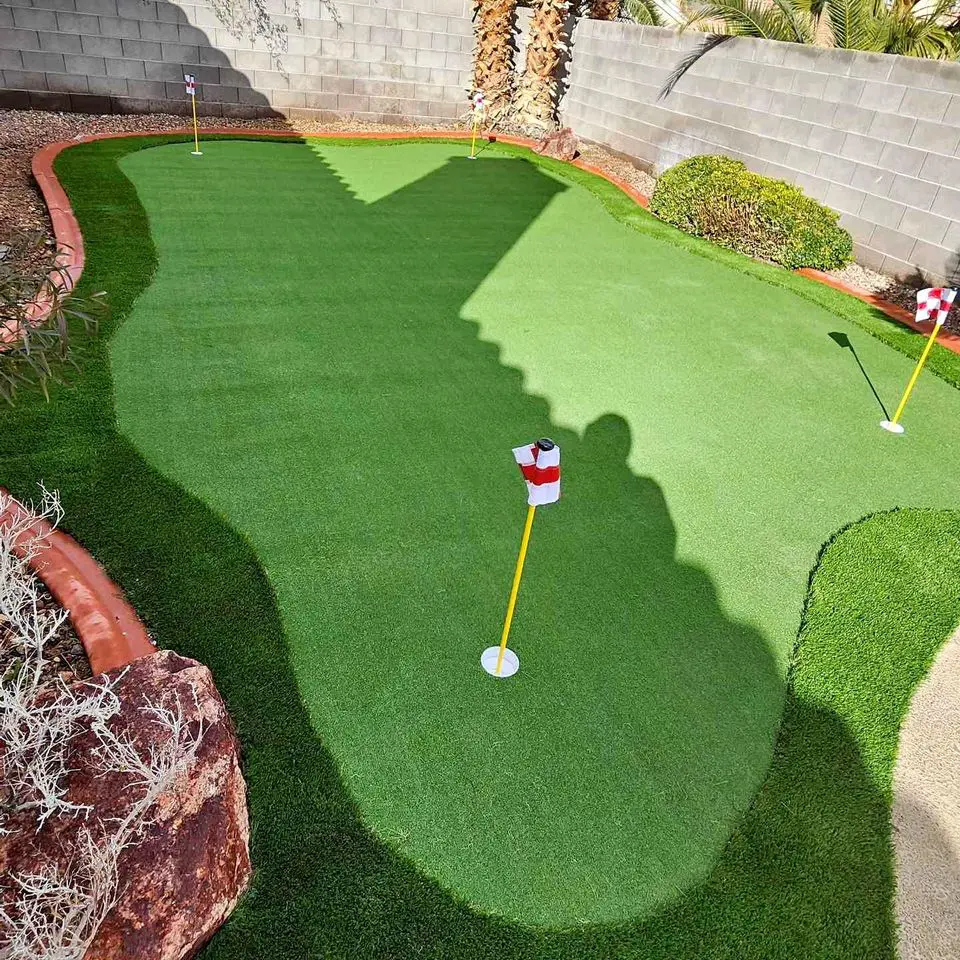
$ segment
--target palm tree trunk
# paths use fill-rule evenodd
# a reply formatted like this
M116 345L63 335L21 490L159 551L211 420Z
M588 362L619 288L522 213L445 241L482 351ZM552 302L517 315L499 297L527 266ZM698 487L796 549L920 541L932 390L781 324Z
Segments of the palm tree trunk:
M517 0L476 0L474 21L475 49L473 85L475 90L483 91L489 116L494 120L510 105L514 73L514 51L512 36L515 9Z
M534 6L530 26L525 69L520 80L515 107L517 121L523 124L544 127L552 126L555 122L557 87L557 70L562 55L567 49L564 38L568 7L568 0L537 0Z
M589 17L596 20L611 21L615 20L620 12L621 0L592 0L589 11Z

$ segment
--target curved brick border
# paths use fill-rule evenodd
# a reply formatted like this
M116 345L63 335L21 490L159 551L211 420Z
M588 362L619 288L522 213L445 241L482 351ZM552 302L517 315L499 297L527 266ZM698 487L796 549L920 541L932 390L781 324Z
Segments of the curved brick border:
M46 521L37 519L28 529L26 538L42 537L45 543L30 565L68 615L73 626L86 651L92 669L95 674L126 665L135 660L156 652L144 626L119 589L90 554L66 533L52 528ZM7 501L7 507L0 511L0 521L32 515L21 503L0 487L0 493Z
M32 170L49 210L58 247L62 250L61 258L63 279L59 273L51 274L50 281L60 288L71 289L79 279L83 269L85 258L82 234L67 197L53 170L54 161L61 151L77 144L120 137L153 136L175 133L192 133L192 127L163 131L85 135L70 141L51 143L40 149L33 158ZM292 137L316 139L369 139L373 140L454 138L467 140L471 134L465 131L438 130L399 132L359 132L307 133L261 129L207 127L201 131L206 134L247 135L274 137ZM928 335L934 327L932 323L918 323L908 311L884 299L831 277L822 271L808 268L798 271L801 275L839 290L872 306L898 322L918 332ZM602 178L616 186L644 208L649 207L649 198L621 179L581 160L574 160L572 165ZM487 142L500 142L530 148L535 147L535 141L525 138L502 135L488 135ZM942 330L937 342L949 350L960 355L960 335ZM35 321L44 317L50 308L42 302L31 306L30 318Z

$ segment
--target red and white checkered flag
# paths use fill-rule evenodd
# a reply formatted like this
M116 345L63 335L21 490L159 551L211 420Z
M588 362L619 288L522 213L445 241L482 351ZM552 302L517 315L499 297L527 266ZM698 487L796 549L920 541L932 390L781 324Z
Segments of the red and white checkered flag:
M528 493L528 506L538 506L556 502L560 497L560 448L551 440L544 438L535 443L513 448L513 453L526 482Z
M946 319L957 292L954 288L927 288L917 292L917 306L916 321L922 322L934 319L938 326L943 324Z
M195 76L185 73L184 78L187 96L195 96L196 90L196 85Z

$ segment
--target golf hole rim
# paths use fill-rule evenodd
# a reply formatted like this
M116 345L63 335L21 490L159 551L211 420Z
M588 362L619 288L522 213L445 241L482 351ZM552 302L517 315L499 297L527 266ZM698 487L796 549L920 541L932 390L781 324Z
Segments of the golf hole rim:
M511 677L519 671L519 657L515 652L508 648L504 651L501 673L496 674L496 666L499 653L499 645L486 648L481 655L480 662L485 672L496 679L505 679Z

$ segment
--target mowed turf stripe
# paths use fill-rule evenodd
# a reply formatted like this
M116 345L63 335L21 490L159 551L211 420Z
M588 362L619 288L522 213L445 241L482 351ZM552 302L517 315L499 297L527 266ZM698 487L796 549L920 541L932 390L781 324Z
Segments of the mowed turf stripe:
M81 400L104 400L104 370L91 361L77 391L59 394L53 407L18 411L16 423L32 418L31 444L39 452L30 460L7 461L23 494L38 469L53 470L79 515L73 524L120 578L154 626L183 638L183 647L211 662L238 718L247 748L256 823L255 856L261 865L256 894L211 949L226 956L313 954L353 956L416 955L453 956L703 956L885 955L886 893L881 884L850 883L851 872L862 878L864 848L877 847L873 820L864 817L859 790L851 790L849 825L858 838L857 869L831 870L852 862L851 847L841 837L830 850L777 842L787 804L806 835L817 835L819 816L809 802L814 794L843 820L846 812L835 796L859 781L854 768L847 778L822 761L818 787L778 794L782 766L791 769L790 751L777 752L770 805L759 803L728 848L713 881L657 921L605 931L598 927L577 935L526 934L471 917L423 884L408 868L367 841L330 768L297 718L296 695L273 659L282 645L265 587L247 550L208 512L153 476L119 439L104 432L104 448L71 465L58 460L66 413ZM87 165L66 155L60 169L72 167L78 189L70 191L83 217L84 184L93 177L127 202L127 279L146 280L140 249L129 241L138 226L136 201L125 180L112 171L108 155L99 154ZM882 542L880 551L911 537L920 555L937 542L922 530L910 530L914 514L894 514L893 522L903 527ZM882 593L876 610L889 616L912 591L911 570ZM811 758L845 756L839 731L826 723L818 733L837 736L805 743ZM949 551L931 569L944 576L941 587L949 587ZM135 546L131 532L141 520L148 520L145 541ZM922 624L929 646L936 647L940 624ZM89 281L107 274L106 262L90 263ZM768 820L759 834L760 843L753 819L762 810ZM96 235L95 219L84 216L88 238ZM118 227L101 220L104 240ZM865 943L883 947L868 954L858 952ZM767 870L777 881L774 886L760 878ZM812 881L818 873L839 883ZM876 862L885 862L882 837Z

